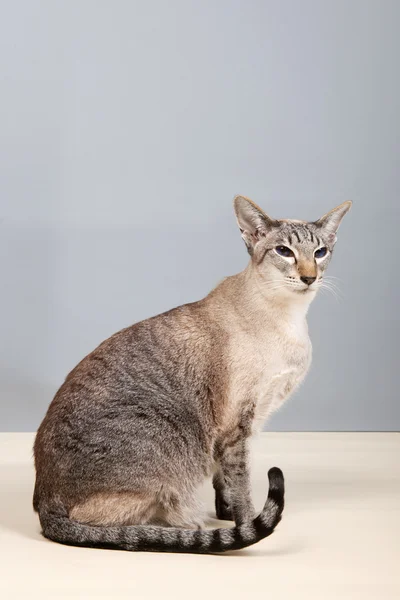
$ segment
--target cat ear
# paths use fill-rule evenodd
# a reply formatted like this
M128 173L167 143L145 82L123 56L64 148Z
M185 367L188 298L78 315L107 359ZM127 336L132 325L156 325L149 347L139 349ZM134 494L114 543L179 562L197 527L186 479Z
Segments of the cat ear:
M331 242L334 243L336 240L336 233L343 217L350 209L352 205L352 201L346 201L326 214L314 223L319 227L320 227L326 231Z
M253 202L249 199L243 196L236 196L234 199L234 207L237 220L241 233L243 239L250 254L252 254L254 247L261 237L265 237L272 228L277 225L276 221L272 219L265 213Z

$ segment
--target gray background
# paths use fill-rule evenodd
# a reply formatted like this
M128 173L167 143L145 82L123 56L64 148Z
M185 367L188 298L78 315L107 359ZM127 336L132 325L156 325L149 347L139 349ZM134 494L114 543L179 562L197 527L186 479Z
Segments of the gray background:
M342 300L320 295L310 309L310 326L314 347L312 371L301 389L267 425L272 430L399 430L400 417L395 370L398 364L398 230L400 126L399 35L400 2L384 0L286 1L212 0L7 1L1 3L0 44L0 239L1 265L0 430L32 430L37 427L50 400L68 371L103 339L126 325L204 295L224 276L243 269L248 259L235 223L231 202L237 192L251 197L273 216L314 219L348 198L354 201L353 209L344 220L330 274L341 278Z

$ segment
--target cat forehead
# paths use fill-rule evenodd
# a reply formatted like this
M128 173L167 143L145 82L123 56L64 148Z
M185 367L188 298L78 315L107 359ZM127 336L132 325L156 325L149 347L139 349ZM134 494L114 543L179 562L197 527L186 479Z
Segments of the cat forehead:
M300 244L309 243L314 245L322 243L322 238L320 230L317 233L317 228L314 223L308 222L303 220L287 219L279 219L280 226L276 233L277 233L279 237L283 237L288 240L291 244L302 243Z

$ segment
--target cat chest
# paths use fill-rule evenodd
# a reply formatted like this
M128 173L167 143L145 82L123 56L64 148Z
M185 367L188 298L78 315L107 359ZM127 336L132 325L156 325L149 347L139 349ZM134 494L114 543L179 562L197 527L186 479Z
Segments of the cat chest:
M267 346L247 344L242 345L242 352L237 353L231 380L231 391L232 409L240 411L244 403L252 402L254 409L254 420L256 428L264 422L268 415L278 409L281 405L300 384L308 371L311 361L311 345L308 336L300 340L288 341L284 344L271 344Z
M282 365L281 369L271 374L260 374L257 384L253 388L255 403L255 412L254 416L256 421L265 419L268 415L277 410L282 404L295 390L303 380L307 370L306 366Z

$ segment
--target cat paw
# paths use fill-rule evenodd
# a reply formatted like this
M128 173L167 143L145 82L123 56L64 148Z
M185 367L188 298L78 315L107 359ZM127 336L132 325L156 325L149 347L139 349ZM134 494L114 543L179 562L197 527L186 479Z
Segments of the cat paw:
M217 519L222 520L228 520L232 521L233 519L232 511L230 506L224 499L217 495L215 505L216 509L216 513Z

